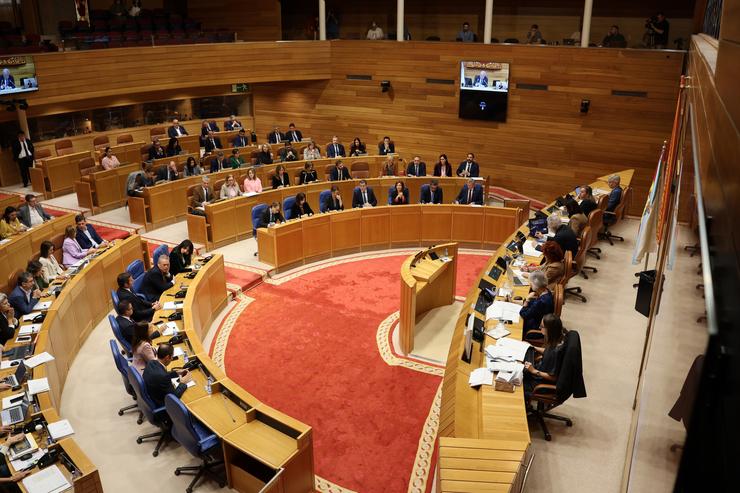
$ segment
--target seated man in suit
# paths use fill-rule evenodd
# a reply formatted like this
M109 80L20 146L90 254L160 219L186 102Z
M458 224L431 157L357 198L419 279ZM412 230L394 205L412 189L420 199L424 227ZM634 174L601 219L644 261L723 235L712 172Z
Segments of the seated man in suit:
M462 177L479 177L479 167L478 163L474 161L474 153L468 153L466 160L460 163L456 172L457 176Z
M339 141L336 135L332 137L332 142L327 145L326 153L328 158L344 157L346 156L344 147Z
M337 181L350 180L351 178L349 171L344 165L341 160L337 160L335 167L331 170L330 177L330 181Z
M295 123L289 123L289 129L285 137L292 142L301 142L303 138L301 131L296 129Z
M280 158L281 162L295 161L299 159L299 155L293 146L292 142L286 141L284 148L280 149L278 153Z
M25 202L18 210L18 219L28 228L42 224L46 221L51 219L51 217L38 202L37 197L33 194L27 194L25 197Z
M454 204L469 205L467 204L483 205L484 199L483 192L483 188L480 184L476 184L472 178L469 178L466 183L461 189L459 194Z
M475 76L473 84L474 87L488 87L488 77L486 71L481 71L480 74Z
M426 164L420 160L420 156L416 155L418 156L414 156L413 160L407 167L406 171L406 175L409 176L419 177L426 176Z
M423 204L439 204L443 203L443 190L439 186L438 180L434 179L430 182L428 189L427 187L422 187L420 197L420 202Z
M9 302L13 308L16 315L21 316L31 313L34 307L38 302L42 294L40 290L34 288L34 280L32 275L28 272L22 272L18 277L17 284L8 297Z
M392 143L390 137L385 136L382 142L378 144L379 155L386 155L395 153L394 143Z
M76 228L77 228L76 232L75 239L82 249L98 248L100 246L107 246L108 242L100 237L93 226L86 223L86 220L83 214L79 214L75 216Z
M250 141L249 140L244 129L240 129L237 136L232 140L233 147L244 147L249 146Z
M171 160L166 167L160 167L157 179L160 181L174 181L180 179L180 174L177 168L176 162L173 160Z
M206 175L202 175L201 180L201 186L194 188L191 199L191 206L193 209L202 208L205 204L214 200L215 198L214 192L210 186L210 177Z
M270 225L279 224L285 221L283 216L280 211L280 206L279 202L273 202L265 211L262 217L262 226L266 227Z
M172 125L168 129L168 136L171 138L177 138L188 135L188 133L185 128L180 125L178 119L172 119Z
M149 160L152 160L164 158L167 156L165 148L160 144L159 138L155 137L152 142L152 145L149 149Z
M620 186L620 182L621 180L619 175L611 175L609 178L607 183L611 190L609 196L603 219L604 224L612 224L615 222L615 218L613 214L607 214L607 212L613 213L618 205L620 204L622 196L622 190Z
M0 345L5 345L7 341L13 339L15 335L15 329L19 323L15 315L15 311L10 303L6 294L0 292Z
M134 329L137 323L133 318L134 314L134 310L132 302L127 299L119 302L116 308L117 313L116 320L119 326L122 336L131 343L134 335ZM156 330L156 326L150 323L149 324L149 337L153 339L161 336L160 333Z
M279 143L285 140L285 135L280 132L279 128L276 125L273 130L269 135L268 133L268 142L271 144Z
M223 149L223 147L219 137L215 136L213 131L209 130L206 137L204 140L205 153L210 153L217 149Z
M323 209L327 211L335 211L344 210L342 199L339 192L339 188L335 185L332 185L331 190L331 196L327 197L326 202Z
M136 322L144 321L151 322L155 311L160 309L161 305L158 301L152 302L147 301L133 292L133 277L127 271L118 275L117 280L118 287L117 294L119 302L128 301L131 305L133 310L132 319Z
M210 168L210 172L213 173L226 169L231 167L230 166L225 159L223 151L220 150L216 152L216 157L211 160Z
M224 125L224 130L227 131L231 131L243 129L242 123L238 120L237 120L235 115L231 115L229 120L226 121Z
M547 217L548 232L548 236L559 244L563 252L570 251L575 259L579 245L577 237L569 225L563 224L559 214L554 213ZM544 238L545 236L540 231L535 234L539 238Z
M174 278L169 271L170 261L168 255L160 255L157 260L157 265L145 273L141 288L142 294L149 300L158 300L165 291L174 285Z
M372 188L367 186L367 183L364 179L359 182L359 186L353 190L352 205L353 208L364 207L373 207L377 205L377 200Z
M143 380L149 395L156 407L164 407L165 397L169 394L173 394L179 398L182 396L187 389L187 383L192 380L191 374L186 370L167 370L167 366L172 362L174 354L174 349L172 345L166 343L158 345L157 352L157 359L148 361L142 375ZM172 378L178 378L178 384L175 388L172 383Z

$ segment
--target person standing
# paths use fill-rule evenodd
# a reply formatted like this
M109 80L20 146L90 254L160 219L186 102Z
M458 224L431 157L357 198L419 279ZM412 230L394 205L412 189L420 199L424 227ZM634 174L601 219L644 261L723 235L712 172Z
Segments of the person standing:
M13 159L18 163L24 188L28 186L30 182L30 174L29 169L33 166L34 156L34 148L30 139L26 138L25 132L19 131L17 135L18 138L12 142Z

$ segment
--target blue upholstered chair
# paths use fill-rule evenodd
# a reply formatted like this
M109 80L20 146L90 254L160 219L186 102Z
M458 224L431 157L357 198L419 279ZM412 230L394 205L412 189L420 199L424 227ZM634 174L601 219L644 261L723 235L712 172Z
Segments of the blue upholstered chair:
M166 419L166 414L165 407L156 407L156 405L151 399L146 389L142 376L137 369L131 366L127 368L128 379L137 397L137 406L149 423L159 428L159 432L147 434L137 437L136 441L139 445L145 441L158 437L158 441L152 455L156 458L162 445L170 438L169 425Z
M162 244L155 249L153 253L153 266L156 266L159 256L164 255L169 255L169 250L167 246L168 245Z
M145 273L145 267L143 261L140 259L136 259L127 266L126 270L135 280L141 276Z
M321 213L323 213L327 212L327 208L326 204L329 199L331 195L331 190L325 190L320 192L319 199L319 209Z
M113 333L116 339L121 345L129 356L132 354L132 349L131 342L127 340L123 336L119 325L115 317L109 314L108 317Z
M283 203L283 208L284 216L286 220L292 219L292 208L295 202L295 198L296 197L292 196L286 198Z
M115 340L110 340L109 342L115 364L117 369L121 375L126 392L136 401L137 397L135 392L128 379L127 371L128 363L121 353L118 345ZM117 415L121 416L126 412L134 409L138 409L138 406L135 402L134 404L120 408ZM139 415L137 420L137 424L141 424L143 421L143 415L141 411L139 411Z

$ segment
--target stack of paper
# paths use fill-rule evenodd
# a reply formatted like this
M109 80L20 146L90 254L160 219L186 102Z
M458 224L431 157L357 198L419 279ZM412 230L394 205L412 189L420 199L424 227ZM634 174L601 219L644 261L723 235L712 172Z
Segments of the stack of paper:
M28 493L58 493L72 488L72 486L65 477L57 465L55 464L27 477L22 480L22 483Z
M39 301L33 308L33 310L48 310L51 305L52 301Z
M69 421L64 419L47 425L48 432L55 441L67 436L74 434L74 431Z
M47 378L40 378L38 379L28 380L27 385L29 394L34 395L39 393L46 392L50 390L49 383Z
M536 250L536 244L530 241L526 241L523 246L523 252L525 256L529 256L539 258L544 254L540 251Z
M524 366L522 363L514 362L510 362L494 360L487 360L487 368L492 372L508 372L513 373L519 371L523 371Z
M171 379L172 384L174 388L178 387L180 384L179 378L177 377ZM186 385L186 389L192 387L196 385L196 383L194 380L190 380Z
M505 347L496 345L490 345L485 348L485 352L488 359L495 361L515 362L515 358L511 350Z
M473 387L481 385L493 385L493 373L486 368L479 368L474 370L470 373L469 382L470 386Z
M518 361L523 361L526 353L530 346L530 344L526 342L513 339L509 338L502 338L497 341L496 346L499 347L504 348L509 351L512 356Z
M183 303L181 302L167 301L169 302L165 302L162 308L165 310L173 310L182 309L183 307Z
M28 359L26 359L24 363L27 368L33 368L39 365L53 360L55 358L51 354L47 352L42 353L34 356Z
M519 313L522 307L515 303L506 302L497 300L486 309L486 320L492 319L507 320L505 321L518 322L519 320Z
M22 393L15 394L2 398L2 409L5 409L16 406L22 401L25 396L25 392L20 392Z

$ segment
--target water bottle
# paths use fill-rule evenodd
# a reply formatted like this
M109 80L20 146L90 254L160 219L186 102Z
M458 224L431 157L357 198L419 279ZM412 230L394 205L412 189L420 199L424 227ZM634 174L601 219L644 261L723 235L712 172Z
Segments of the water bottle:
M187 364L189 360L188 354L187 351L184 351L183 354L183 358L184 364Z
M211 395L212 393L212 387L213 379L210 375L207 377L206 386L206 391L208 395Z

